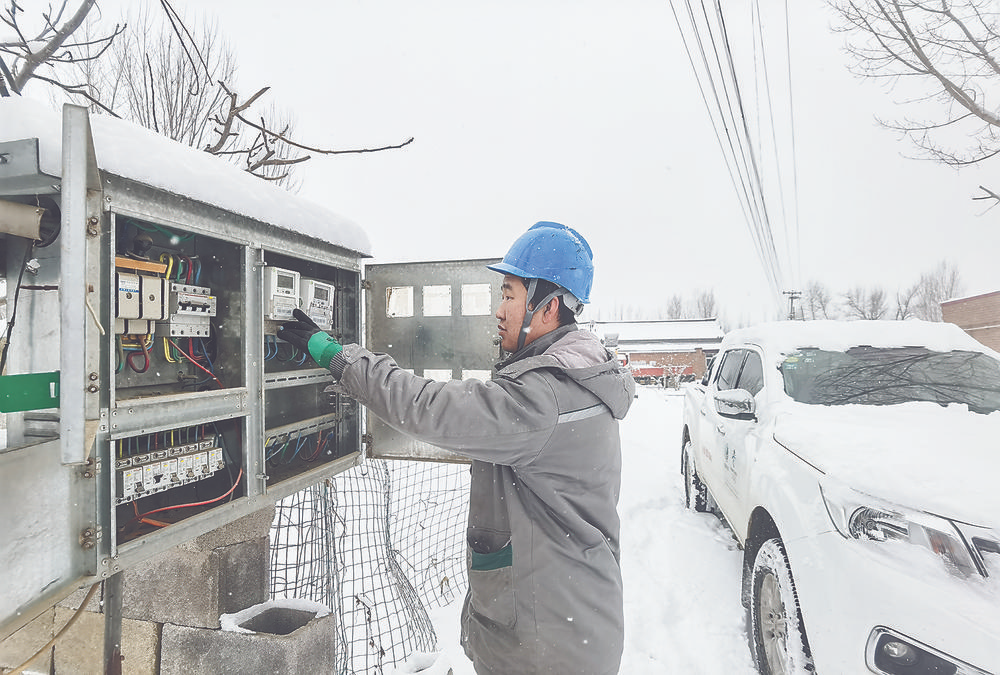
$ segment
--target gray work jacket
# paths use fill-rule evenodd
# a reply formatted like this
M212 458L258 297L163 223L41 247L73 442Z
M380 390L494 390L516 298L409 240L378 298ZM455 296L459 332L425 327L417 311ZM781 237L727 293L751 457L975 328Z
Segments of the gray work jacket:
M617 505L620 487L621 455L618 424L633 402L635 385L631 375L618 365L593 334L567 325L539 338L496 367L491 382L474 380L437 382L404 372L388 355L376 355L356 345L347 345L329 366L338 383L332 388L355 398L390 425L418 439L457 452L473 460L468 532L470 588L462 613L462 643L478 674L540 674L617 674L623 646L623 609Z

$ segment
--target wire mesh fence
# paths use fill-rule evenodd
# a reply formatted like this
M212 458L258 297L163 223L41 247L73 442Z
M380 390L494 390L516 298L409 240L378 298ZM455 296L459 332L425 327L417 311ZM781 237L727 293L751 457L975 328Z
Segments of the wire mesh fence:
M434 651L438 640L426 609L445 606L464 597L467 584L464 537L468 505L469 471L466 465L398 461L366 460L363 464L291 496L278 503L271 532L271 597L305 598L324 603L337 615L337 652L333 657L336 673L382 673L384 668L415 651Z

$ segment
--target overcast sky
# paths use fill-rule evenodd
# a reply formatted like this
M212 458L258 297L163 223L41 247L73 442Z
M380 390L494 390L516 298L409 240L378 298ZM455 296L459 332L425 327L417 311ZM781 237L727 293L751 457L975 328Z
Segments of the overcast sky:
M262 2L255 0L173 1L181 13L214 12L240 61L238 86L245 95L269 84L273 101L294 115L297 137L311 144L342 149L379 146L416 138L406 149L371 154L317 157L299 169L303 195L358 223L369 233L377 262L501 256L513 240L537 220L557 220L587 236L595 252L594 307L631 304L662 308L675 292L692 299L698 290L713 289L729 325L772 317L776 311L667 0L359 0ZM1000 289L995 258L1000 246L1000 207L984 215L985 203L971 201L981 183L1000 189L995 171L976 168L962 172L905 156L916 154L910 145L876 124L874 115L897 115L892 95L847 73L842 36L830 32L831 15L820 0L791 1L791 56L800 242L785 242L782 232L795 221L773 223L789 290L816 278L838 292L854 285L882 284L892 293L944 260L960 266L967 295ZM726 0L727 24L736 44L750 32L749 1ZM774 63L775 108L787 111L788 93L778 85L789 76ZM765 24L769 41L784 44L782 23ZM788 210L792 204L792 161L783 164ZM779 143L790 148L791 130L787 121L778 124ZM785 6L781 0L764 0L771 12ZM734 55L744 66L754 59L746 52ZM116 5L103 1L109 15Z

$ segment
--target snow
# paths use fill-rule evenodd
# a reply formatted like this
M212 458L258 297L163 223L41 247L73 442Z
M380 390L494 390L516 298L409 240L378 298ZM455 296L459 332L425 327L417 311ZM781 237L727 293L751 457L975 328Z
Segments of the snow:
M996 486L996 477L1000 472L1000 458L996 450L996 439L1000 437L1000 413L978 414L959 404L943 406L930 402L913 402L888 406L853 405L823 406L791 402L782 408L789 414L778 414L773 435L777 441L828 475L857 490L900 505L973 524L991 525L1000 512L1000 493ZM941 453L945 448L949 457L947 462L923 461ZM961 498L956 498L955 489L961 485Z
M220 615L220 629L227 632L248 633L255 633L241 625L268 610L278 608L296 610L315 614L315 618L321 618L330 614L330 608L320 603L304 599L279 598L270 600L257 604L234 613Z
M371 244L365 231L357 224L248 173L224 159L173 141L128 121L95 114L90 117L98 166L103 171L288 230L298 232L366 256L371 255ZM52 176L61 176L62 114L57 111L27 98L11 97L0 100L0 142L39 137L40 172Z
M728 531L715 516L685 510L679 465L680 439L683 398L678 391L638 387L639 396L621 426L623 454L622 492L619 507L622 524L622 565L625 593L625 648L620 672L637 674L686 673L726 673L730 675L756 675L746 641L744 610L740 602L742 555ZM456 675L475 675L459 644L460 601L431 613L442 653L438 661L447 659Z
M905 321L849 321L819 320L815 321L788 321L764 323L752 327L735 330L727 334L723 342L723 348L734 343L746 342L757 345L772 354L788 354L804 347L813 347L831 351L845 351L855 346L890 347L923 346L935 351L943 352L961 350L981 352L1000 358L1000 354L994 352L953 324L909 320Z

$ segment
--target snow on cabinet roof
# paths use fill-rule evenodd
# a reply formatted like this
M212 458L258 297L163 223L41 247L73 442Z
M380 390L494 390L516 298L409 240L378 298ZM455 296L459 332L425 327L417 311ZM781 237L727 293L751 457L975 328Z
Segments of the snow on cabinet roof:
M924 346L932 350L943 352L957 350L984 352L1000 359L999 354L980 343L954 324L914 320L898 321L859 321L818 320L814 321L785 321L761 324L751 327L734 330L726 336L722 347L743 343L756 344L772 354L787 354L804 347L813 347L831 351L843 351L858 346L888 347Z
M91 114L90 119L98 166L103 171L287 230L297 232L366 256L371 256L371 245L367 234L355 223L313 203L241 170L224 159L174 141L128 121L104 115ZM55 177L61 176L62 113L33 100L18 97L0 98L0 142L34 138L39 138L40 171Z

